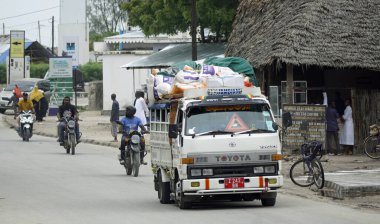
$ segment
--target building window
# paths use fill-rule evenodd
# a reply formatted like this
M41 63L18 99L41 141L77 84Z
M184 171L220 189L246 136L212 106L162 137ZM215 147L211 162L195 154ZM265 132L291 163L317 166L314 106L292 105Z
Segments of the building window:
M307 81L294 81L294 87L293 100L293 104L307 104ZM287 92L286 84L287 82L286 81L282 81L281 84L281 100L282 104L286 103L287 102L286 97L286 90Z

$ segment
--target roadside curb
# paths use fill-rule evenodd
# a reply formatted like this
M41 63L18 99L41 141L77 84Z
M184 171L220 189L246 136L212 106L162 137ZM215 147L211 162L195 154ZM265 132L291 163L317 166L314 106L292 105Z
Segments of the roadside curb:
M327 175L327 181L325 178L325 186L324 188L320 190L321 195L324 196L342 200L346 198L361 197L369 196L378 195L380 194L380 186L379 184L371 183L367 182L365 185L355 184L349 183L349 181L346 181L341 184L340 181L338 181L334 180L334 176L333 176L328 177ZM365 174L360 174L360 171L357 171L356 175L363 175Z

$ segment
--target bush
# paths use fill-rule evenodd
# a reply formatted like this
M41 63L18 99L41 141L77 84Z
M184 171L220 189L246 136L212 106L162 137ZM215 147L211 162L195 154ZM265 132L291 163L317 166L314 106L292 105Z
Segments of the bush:
M49 69L49 64L31 64L30 71L30 77L33 78L44 78L44 77L46 73ZM5 84L7 79L6 76L7 75L6 72L7 68L5 67L8 65L4 64L0 64L0 82L1 84Z
M45 63L43 64L31 64L30 73L30 77L33 78L44 78L44 77L46 73L49 69L49 64Z
M5 84L6 82L6 64L0 64L0 84Z
M102 80L103 75L102 72L102 63L89 63L79 66L79 70L82 72L84 81L87 82Z

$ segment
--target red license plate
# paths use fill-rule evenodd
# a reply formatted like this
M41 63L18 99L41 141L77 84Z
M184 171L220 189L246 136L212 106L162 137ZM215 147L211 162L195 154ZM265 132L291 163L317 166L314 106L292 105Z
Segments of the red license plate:
M225 188L244 188L244 178L225 178L224 180L224 184Z

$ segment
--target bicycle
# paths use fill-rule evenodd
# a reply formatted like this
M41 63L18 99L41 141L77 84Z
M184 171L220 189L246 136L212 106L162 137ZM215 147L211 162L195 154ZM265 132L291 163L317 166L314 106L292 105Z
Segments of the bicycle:
M304 187L308 187L315 184L318 189L323 189L325 180L324 175L323 166L317 156L322 154L322 143L318 141L310 141L302 144L301 148L301 152L302 158L295 162L290 169L290 177L293 183L299 186Z
M375 124L370 126L370 135L364 139L364 151L367 156L373 159L380 159L380 126L379 126Z

